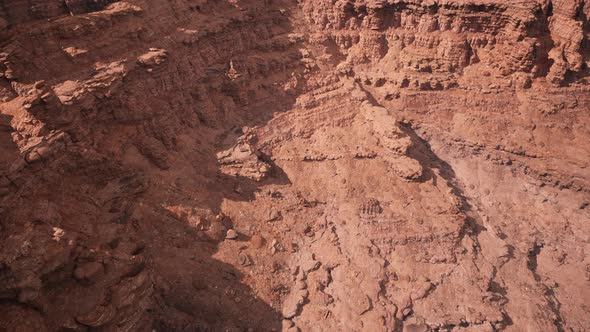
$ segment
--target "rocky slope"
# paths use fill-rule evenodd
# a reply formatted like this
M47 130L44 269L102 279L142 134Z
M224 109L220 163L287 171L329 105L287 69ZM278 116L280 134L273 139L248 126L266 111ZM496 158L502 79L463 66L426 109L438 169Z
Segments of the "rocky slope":
M579 0L542 1L460 0L198 0L56 1L17 0L0 4L0 331L40 331L272 331L584 331L590 324L586 299L590 297L590 144L588 64L590 57L590 2Z

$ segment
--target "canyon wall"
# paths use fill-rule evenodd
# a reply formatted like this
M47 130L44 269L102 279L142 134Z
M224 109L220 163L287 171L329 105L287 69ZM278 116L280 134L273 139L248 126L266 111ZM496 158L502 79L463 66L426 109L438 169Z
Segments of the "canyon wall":
M581 331L590 324L586 303L590 281L590 177L589 68L590 1L578 0L543 1L459 0L206 0L48 1L21 0L0 2L0 329L10 331L142 331L249 330L388 331Z
M344 1L303 1L303 7L307 20L315 25L311 35L333 59L345 59L341 66L348 67L366 63L380 62L387 73L403 73L407 75L397 79L396 84L404 84L404 79L415 80L429 88L442 88L455 84L455 75L460 75L466 67L489 68L496 74L506 77L515 76L525 76L527 81L519 84L527 86L529 78L544 77L554 84L562 84L588 73L588 13L590 6L584 1L402 1ZM440 82L435 82L434 87L420 81L420 77L428 78L441 75ZM396 78L386 77L386 82Z

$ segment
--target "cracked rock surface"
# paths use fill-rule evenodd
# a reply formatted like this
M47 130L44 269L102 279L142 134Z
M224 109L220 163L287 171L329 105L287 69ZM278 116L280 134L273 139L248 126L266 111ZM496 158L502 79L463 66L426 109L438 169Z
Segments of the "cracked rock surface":
M0 331L581 331L590 328L590 83L590 0L191 0L14 0L0 5Z

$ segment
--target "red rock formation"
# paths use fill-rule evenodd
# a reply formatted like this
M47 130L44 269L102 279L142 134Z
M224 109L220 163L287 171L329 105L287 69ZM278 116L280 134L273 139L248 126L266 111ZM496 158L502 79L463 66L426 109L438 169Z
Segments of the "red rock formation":
M585 301L590 296L589 221L590 90L588 83L590 2L581 0L546 1L458 0L239 0L16 1L0 5L0 331L98 330L103 331L283 330L354 331L583 331L590 323Z

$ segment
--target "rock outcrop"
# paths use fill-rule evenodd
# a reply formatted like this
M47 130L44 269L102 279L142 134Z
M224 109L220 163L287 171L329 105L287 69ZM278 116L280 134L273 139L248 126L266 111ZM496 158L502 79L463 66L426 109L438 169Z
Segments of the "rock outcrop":
M444 89L457 84L456 76L464 75L467 67L484 68L495 74L506 77L528 75L532 77L547 77L552 83L561 84L569 82L576 76L587 74L587 46L588 22L586 16L588 5L583 1L433 1L406 1L367 0L359 1L305 1L303 5L307 20L315 25L311 38L316 38L327 60L339 62L342 69L347 71L361 64L378 63L378 67L385 76L376 78L381 83L392 82L400 86L412 84L423 89Z

